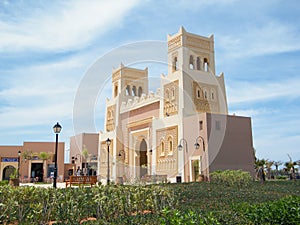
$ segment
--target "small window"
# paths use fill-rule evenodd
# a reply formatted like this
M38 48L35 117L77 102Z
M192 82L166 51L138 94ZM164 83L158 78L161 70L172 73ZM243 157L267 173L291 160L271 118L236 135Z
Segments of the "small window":
M205 72L208 72L209 68L209 64L207 58L204 58L204 66L203 67Z
M207 99L207 91L204 91L204 98Z
M173 71L177 71L178 69L178 62L177 57L174 57L173 64Z
M214 100L214 92L212 92L211 95L212 100Z
M142 93L142 87L139 87L138 90L138 96L141 97Z
M172 137L169 137L168 140L168 148L169 154L173 154L173 142Z
M200 70L201 69L200 64L201 66L200 57L197 57L197 70Z
M215 126L216 124L216 130L221 130L221 121L216 121Z
M130 94L130 87L131 86L127 85L126 90L126 96L129 96Z
M114 97L117 97L118 93L118 85L115 85L114 93Z
M197 91L197 98L200 98L201 96L201 92L199 88Z
M136 86L133 86L132 91L132 96L136 96Z
M162 140L161 145L161 154L164 154L165 150L164 142Z
M203 130L203 121L200 121L199 124L199 129L202 130Z
M190 56L189 65L190 69L192 69L193 71L194 67L194 59L192 55Z

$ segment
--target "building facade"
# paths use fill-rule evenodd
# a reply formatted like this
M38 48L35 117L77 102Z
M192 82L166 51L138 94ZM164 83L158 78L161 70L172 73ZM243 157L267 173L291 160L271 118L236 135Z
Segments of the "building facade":
M164 175L169 181L173 182L181 180L185 182L203 179L209 179L209 174L215 170L234 169L242 169L254 175L251 119L246 117L232 116L228 115L227 100L223 73L216 77L215 72L214 36L205 37L187 32L182 26L175 35L168 35L168 75L161 75L160 88L154 93L148 91L148 68L143 70L121 66L112 72L112 98L107 100L104 129L99 135L99 162L98 173L104 181L109 176L109 180L117 180L121 177L126 180L138 180L147 176ZM111 140L108 154L107 137Z
M10 174L14 173L14 170L19 168L20 180L22 182L45 181L51 181L51 177L54 171L54 162L55 142L24 142L23 145L17 146L0 146L0 176L1 180L9 180ZM57 158L58 172L58 181L64 181L64 154L65 144L62 142L58 142L58 154Z
M71 163L72 167L69 168L69 170L68 174L71 175L79 174L84 175L96 175L97 171L98 163L98 150L99 134L95 133L80 133L70 138L70 153Z

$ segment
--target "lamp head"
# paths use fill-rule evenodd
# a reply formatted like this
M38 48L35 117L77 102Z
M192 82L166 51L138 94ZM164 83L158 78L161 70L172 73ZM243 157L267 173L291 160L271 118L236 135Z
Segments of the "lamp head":
M182 151L183 147L180 143L178 146L178 151Z
M56 132L56 134L60 133L62 128L60 124L57 122L57 124L55 124L53 128L55 134Z
M111 143L111 141L108 137L106 141L107 146L109 146Z

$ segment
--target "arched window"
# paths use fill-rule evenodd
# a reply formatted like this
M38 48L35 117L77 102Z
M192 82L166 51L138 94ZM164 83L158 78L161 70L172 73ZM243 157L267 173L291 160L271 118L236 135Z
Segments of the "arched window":
M168 140L168 146L169 154L173 154L173 141L172 137L169 137Z
M136 86L133 86L132 89L132 96L136 96Z
M209 68L209 64L207 58L204 58L204 63L203 67L205 72L208 72Z
M204 98L207 99L207 91L205 89L204 94Z
M161 143L161 147L160 151L161 149L161 154L164 154L165 152L165 148L163 140Z
M129 96L130 94L130 85L127 85L126 90L126 96Z
M214 100L215 96L214 97L214 92L212 91L211 95L211 99Z
M178 61L177 57L174 57L173 62L173 71L177 71L178 69Z
M118 85L115 85L114 93L114 97L117 97L118 93Z
M197 89L197 98L201 98L201 93L200 89Z
M197 70L201 70L201 65L200 67L201 64L200 57L197 57Z
M189 67L190 69L194 69L194 59L192 55L191 54L189 61Z
M138 96L141 97L142 93L142 89L141 85L138 89Z

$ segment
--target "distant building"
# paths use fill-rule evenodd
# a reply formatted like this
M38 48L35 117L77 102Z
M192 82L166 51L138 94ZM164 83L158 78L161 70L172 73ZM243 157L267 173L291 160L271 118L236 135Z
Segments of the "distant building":
M71 163L73 166L69 170L69 175L75 174L92 175L96 175L97 173L98 161L98 152L99 134L97 133L80 133L70 138L70 153Z
M55 142L24 142L23 145L17 146L0 146L0 174L1 180L9 180L10 175L16 169L20 166L20 178L21 182L46 181L51 181L51 176L53 176L54 168L54 162ZM58 171L58 181L64 181L64 156L65 144L62 142L58 142L58 155L57 159ZM20 150L20 159L18 154Z
M103 180L107 179L107 166L111 167L109 179L116 182L120 177L127 180L134 180L156 175L164 175L172 182L180 181L184 182L209 179L209 174L215 170L238 169L244 170L254 174L254 163L252 137L251 118L228 115L226 93L223 73L216 77L215 72L214 36L206 37L186 32L182 26L177 34L168 37L168 75L161 75L161 84L156 93L148 92L148 68L143 70L121 66L112 72L112 98L107 101L104 130L99 136L99 149L100 163L98 169L99 174ZM110 150L110 163L107 165L107 146L105 142L107 138L111 139Z

